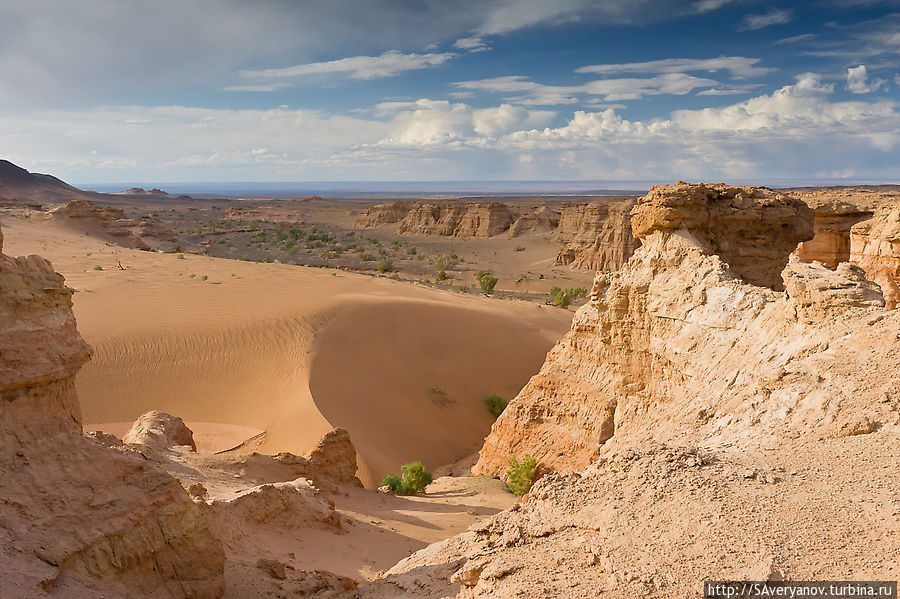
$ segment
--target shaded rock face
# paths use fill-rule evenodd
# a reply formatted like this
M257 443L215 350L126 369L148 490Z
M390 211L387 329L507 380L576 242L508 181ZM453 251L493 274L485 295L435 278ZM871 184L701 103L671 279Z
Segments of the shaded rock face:
M438 202L417 202L398 225L397 232L401 234L430 235L450 236L464 238L476 237L481 238L491 237L508 230L514 219L508 207L504 204L497 202L460 202L451 200Z
M871 217L873 213L841 199L831 198L826 200L821 198L813 207L815 214L813 239L800 243L794 253L801 260L805 262L817 261L834 270L839 263L850 261L850 231L853 225Z
M504 475L511 457L534 456L545 471L577 471L586 467L608 448L646 438L649 429L656 440L702 438L707 443L755 443L797 435L819 438L838 435L850 421L865 418L873 422L895 421L897 405L883 402L900 388L900 367L882 356L900 356L900 315L884 311L879 291L862 277L861 270L849 266L833 272L822 266L787 261L791 240L812 236L812 211L802 203L767 189L679 184L653 188L633 209L632 227L643 244L621 270L596 276L589 302L576 312L570 332L551 350L544 365L492 426L473 473ZM774 269L779 270L786 293L771 290ZM727 262L714 253L724 247L730 256ZM746 283L748 276L762 285Z
M217 536L226 539L231 539L229 521L233 518L257 524L272 524L280 527L297 528L312 526L335 527L340 528L340 519L334 508L308 480L301 478L295 480L261 485L249 488L230 498L211 502L212 508L217 515L213 524L220 529Z
M888 308L896 308L900 303L900 205L880 207L872 219L854 225L850 232L850 260L860 266L865 272L867 277L878 284L881 288Z
M354 228L371 228L386 224L390 224L397 223L404 219L411 209L414 203L413 202L393 201L380 204L364 209L357 217L354 224Z
M558 241L563 246L557 256L556 265L570 265L575 268L595 270L617 270L628 260L640 243L636 240L631 231L630 212L636 202L630 199L610 202L605 200L600 200L584 203L563 203L558 228Z
M53 589L61 595L103 591L107 596L154 597L219 597L224 589L222 545L213 538L198 510L176 480L132 452L110 448L83 435L74 377L91 352L76 330L69 291L47 261L39 257L13 258L0 254L0 498L0 555L0 577L12 596L32 597Z
M656 186L633 208L631 224L635 236L642 239L657 231L683 230L688 232L711 253L717 255L730 266L731 271L748 283L780 290L782 286L780 274L790 255L800 242L812 239L814 235L813 225L814 213L806 204L779 192L764 188L729 187L723 184L703 185L678 182L674 186Z
M193 438L193 433L185 424L181 418L159 411L150 411L140 416L122 438L123 443L143 445L153 450L161 451L177 446L190 446L192 451L196 451L196 445Z
M552 231L558 227L561 216L559 210L546 206L540 206L529 213L524 214L518 217L511 225L508 232L510 237L517 237L528 234L537 233L544 233Z

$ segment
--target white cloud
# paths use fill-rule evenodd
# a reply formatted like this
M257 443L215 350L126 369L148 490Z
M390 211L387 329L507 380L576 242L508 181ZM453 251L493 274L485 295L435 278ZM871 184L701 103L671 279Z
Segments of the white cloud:
M549 122L557 113L553 111L546 111L530 110L502 103L499 107L476 110L473 113L474 132L479 135L491 137L510 132L516 129L531 128L542 126Z
M734 1L735 0L700 0L690 5L694 12L701 13L712 11L720 8Z
M334 74L343 75L352 79L368 80L395 76L407 71L427 68L440 65L455 57L454 53L404 54L393 49L378 56L357 56L322 62L301 64L288 67L241 71L240 76L247 79L270 80L291 79L309 76Z
M775 25L785 24L789 22L794 18L791 10L771 8L767 12L759 14L749 14L744 17L740 28L743 30L756 30Z
M858 94L863 94L873 92L878 90L888 82L882 79L877 79L869 83L868 80L868 74L866 65L860 65L848 68L846 78L846 87L851 93Z
M812 40L818 37L817 35L812 33L807 33L794 36L783 38L774 42L774 45L778 45L791 44L803 42Z
M716 86L719 82L709 79L700 78L682 73L667 73L657 76L645 78L627 78L594 80L577 86L551 86L533 82L522 76L508 76L479 80L458 82L453 85L468 90L478 90L508 94L519 94L519 96L509 96L506 101L520 104L543 105L557 105L574 103L578 101L577 95L600 96L605 101L610 102L639 99L646 96L661 95L685 95L697 89Z
M454 47L461 50L465 50L471 52L477 52L489 50L490 48L486 41L482 37L476 36L457 39L454 45Z
M732 78L742 78L762 76L776 70L757 66L761 59L735 56L722 56L717 58L705 59L697 59L675 58L643 62L593 65L583 67L576 69L577 73L605 74L618 73L682 73L698 71L713 72L728 71Z

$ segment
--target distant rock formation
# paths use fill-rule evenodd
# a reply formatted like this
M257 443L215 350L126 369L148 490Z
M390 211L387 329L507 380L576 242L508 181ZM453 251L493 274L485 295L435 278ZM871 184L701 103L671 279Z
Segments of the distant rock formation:
M556 265L570 265L574 268L593 270L617 270L627 261L639 244L631 232L630 212L636 202L632 199L614 201L602 200L563 204L558 229L558 242L563 246L556 257Z
M172 232L152 222L127 218L122 208L98 205L84 200L73 200L49 212L50 217L75 229L107 240L121 246L135 249L148 250L152 248L144 238L175 242Z
M571 330L548 355L546 363L496 421L473 471L484 474L504 474L510 457L531 454L548 470L574 471L589 466L608 442L643 437L652 429L653 439L680 438L728 439L777 438L788 430L795 434L822 436L836 435L849 417L892 418L879 412L892 409L878 398L900 387L900 369L877 358L899 350L897 314L890 325L869 326L867 322L886 322L881 295L854 266L833 271L796 262L786 263L797 240L812 237L813 212L800 201L769 189L680 184L653 188L633 209L632 228L643 245L621 271L596 276L590 302L576 312ZM784 293L771 290L787 286Z
M551 232L556 229L559 224L561 216L559 210L548 206L539 206L532 211L521 215L513 222L509 229L509 237L515 237L535 233L542 233Z
M166 191L156 188L148 190L143 188L136 187L114 193L117 195L142 196L147 196L168 197L169 195Z
M373 206L365 209L357 216L354 224L354 228L371 228L386 224L398 223L405 218L414 205L414 202L392 201Z
M397 233L404 234L450 236L464 238L485 238L492 237L508 230L514 219L508 206L502 203L482 201L464 202L449 200L450 201L417 202L398 225Z
M80 409L74 387L74 377L91 352L76 330L70 291L47 261L39 257L13 258L0 254L0 479L0 519L2 523L0 577L12 596L38 596L51 590L62 596L98 596L106 594L134 597L220 597L224 589L224 554L220 543L212 535L197 507L177 481L136 453L111 448L82 434Z
M147 446L150 450L163 451L176 446L189 446L193 452L197 450L193 437L193 432L187 427L182 419L164 412L156 411L150 411L140 416L122 438L123 442L127 444Z
M850 260L861 267L868 278L877 283L881 287L888 308L896 308L900 303L900 202L892 206L885 206L877 210L873 218L854 225L850 231Z
M6 160L0 160L0 196L8 201L24 203L35 203L65 202L74 199L87 199L100 195L78 189L50 175L31 173Z

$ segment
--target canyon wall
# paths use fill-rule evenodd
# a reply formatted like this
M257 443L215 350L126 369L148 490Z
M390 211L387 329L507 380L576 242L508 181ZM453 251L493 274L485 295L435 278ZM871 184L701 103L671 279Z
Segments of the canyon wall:
M900 201L892 206L888 205L878 209L873 218L854 225L850 231L850 261L863 268L868 278L881 286L888 308L896 308L900 302Z
M76 330L70 291L48 262L41 257L11 258L0 253L0 498L0 571L5 597L35 597L54 590L63 596L194 597L220 597L224 588L224 555L220 543L213 538L194 503L176 480L138 454L111 448L82 435L79 404L74 388L74 377L91 352Z
M551 350L544 365L495 422L473 473L504 475L510 457L535 456L546 471L578 471L592 463L604 448L633 440L672 439L741 444L781 438L787 435L837 436L896 418L896 404L882 402L900 387L900 369L883 355L898 355L900 343L895 331L899 316L883 310L884 298L858 267L845 263L835 271L787 258L798 242L812 237L813 212L800 201L769 189L680 184L653 188L633 209L632 226L642 245L620 272L597 274L588 303L576 312L570 332Z
M634 205L633 199L614 201L599 200L581 203L569 203L563 204L559 221L557 241L563 246L557 256L555 264L590 270L617 270L627 261L639 244L631 232L630 212Z
M417 202L399 223L397 229L398 234L432 235L449 236L465 238L470 237L488 238L508 230L514 219L509 207L499 202L474 202L440 201L438 202Z
M390 224L397 223L404 219L412 208L414 204L413 202L397 201L393 201L380 204L364 209L357 217L354 224L354 228L371 228L386 224Z

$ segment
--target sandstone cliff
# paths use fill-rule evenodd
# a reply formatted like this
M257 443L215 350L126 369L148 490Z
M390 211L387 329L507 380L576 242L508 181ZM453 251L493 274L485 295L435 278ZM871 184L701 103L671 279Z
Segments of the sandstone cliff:
M540 233L551 232L557 228L561 217L560 210L547 206L539 206L533 210L519 216L509 228L509 237L516 237L532 233Z
M884 206L877 211L872 219L854 225L850 231L850 260L863 268L867 277L881 286L888 308L896 308L900 302L900 203L893 206Z
M853 225L871 217L873 213L843 199L830 198L824 201L808 203L815 210L814 226L815 234L813 239L800 243L795 252L799 259L805 262L819 261L831 269L837 268L838 263L850 261L850 230Z
M395 201L380 204L364 209L357 217L354 224L354 228L371 228L386 224L390 224L397 223L404 219L412 208L414 204L413 202Z
M575 268L595 270L616 270L624 264L639 245L632 233L629 213L634 205L634 200L607 201L603 199L591 202L563 204L558 227L558 241L563 246L557 256L556 265L571 265Z
M152 249L145 238L154 238L158 240L175 241L171 231L150 222L125 217L124 210L120 208L98 205L82 200L73 200L49 213L51 218L77 230L107 240L120 246L145 250Z
M874 422L897 418L882 398L900 388L900 371L880 357L899 350L900 341L887 323L897 326L897 317L880 309L883 300L858 269L846 268L833 273L822 266L791 262L781 274L795 243L812 235L812 211L797 200L769 190L681 184L654 188L633 209L632 228L643 244L621 271L597 275L589 302L576 313L571 330L550 353L544 365L495 423L473 471L488 474L504 474L509 457L531 454L548 470L574 471L589 466L609 440L646 439L649 429L657 440L671 438L735 443L784 435L836 436L862 418ZM787 292L771 290L782 280Z
M401 234L434 235L462 237L491 237L508 230L513 221L513 217L509 209L505 204L497 202L460 202L451 200L417 202L398 225L397 232Z
M136 453L107 447L82 435L80 410L74 388L74 376L91 352L77 332L71 308L71 292L46 260L36 256L13 258L0 254L0 498L0 552L4 597L34 597L53 590L65 596L192 597L218 597L222 594L224 557L220 543L212 537L196 506L174 479Z

